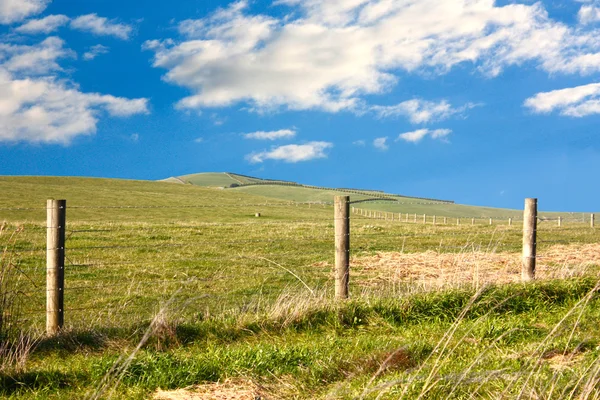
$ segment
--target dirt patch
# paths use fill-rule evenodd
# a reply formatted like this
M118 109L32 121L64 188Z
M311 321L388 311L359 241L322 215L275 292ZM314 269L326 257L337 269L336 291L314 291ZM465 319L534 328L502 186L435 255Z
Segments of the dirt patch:
M171 391L163 391L159 389L153 396L153 400L267 400L262 391L257 385L248 380L236 379L238 380L229 380L222 382L205 384Z
M376 287L384 284L408 282L427 289L466 285L481 286L488 283L504 283L520 281L521 265L521 255L516 253L466 252L455 254L428 251L423 253L380 252L372 256L352 257L351 268L358 284L367 287ZM540 252L537 262L536 278L545 279L564 278L583 274L592 266L600 266L600 244L579 244L577 245L556 245Z

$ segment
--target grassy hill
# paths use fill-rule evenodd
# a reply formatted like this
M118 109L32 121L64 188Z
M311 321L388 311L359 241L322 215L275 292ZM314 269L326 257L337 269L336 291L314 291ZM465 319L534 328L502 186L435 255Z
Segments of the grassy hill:
M159 389L188 388L178 398L220 398L252 392L253 398L282 399L550 398L590 399L597 395L600 352L598 279L600 231L579 223L557 228L555 224L540 226L538 283L518 283L522 232L520 226L406 224L354 216L351 221L351 300L333 300L334 235L332 206L292 203L288 200L329 201L335 190L279 185L243 186L224 190L190 184L104 179L33 177L0 177L0 294L22 294L21 309L0 309L2 321L10 321L36 339L34 348L21 354L18 364L0 354L0 398L29 399L70 399L93 398L148 399ZM46 293L46 198L67 198L65 329L58 337L34 336L44 330ZM394 206L441 207L440 212L468 206L408 204L399 203ZM0 340L23 340L19 335L10 336L0 329ZM385 207L387 203L357 203L365 207ZM351 194L354 200L371 194ZM471 206L472 213L488 210ZM223 179L214 175L204 182Z
M260 204L268 200L272 203L281 202L260 196L191 185L180 185L162 182L90 178L60 177L0 177L0 220L45 220L45 212L46 200L52 198L67 199L69 216L76 220L105 220L122 219L134 221L144 219L159 222L175 218L179 220L187 217L194 221L200 218L216 218L219 213L215 206L234 209L246 204ZM223 221L235 217L235 213L226 213L217 217ZM206 207L185 209L188 207Z
M398 195L363 189L349 189L319 188L286 181L275 181L229 173L199 173L177 177L173 182L179 183L183 182L198 186L224 188L226 192L232 192L247 195L261 196L274 199L299 202L331 202L335 195L350 195L352 202L358 201L355 207L364 209L395 213L413 214L455 218L472 218L517 219L522 218L522 210L464 205L442 200ZM559 215L565 220L579 221L585 218L581 213L557 213L549 211L541 210L539 214L541 218L556 219Z

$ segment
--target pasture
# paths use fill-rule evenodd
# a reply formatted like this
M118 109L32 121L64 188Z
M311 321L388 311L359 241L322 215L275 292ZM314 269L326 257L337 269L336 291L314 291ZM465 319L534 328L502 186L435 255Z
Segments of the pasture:
M10 265L20 294L20 304L13 317L19 327L38 340L23 362L1 366L0 395L8 398L151 398L158 389L169 390L193 386L189 392L251 392L264 398L598 398L600 334L596 331L599 317L597 296L600 232L572 218L559 228L554 221L540 222L538 235L538 282L530 284L519 283L521 225L508 226L503 220L492 224L429 225L351 216L351 300L333 301L333 207L314 203L336 192L314 193L316 197L271 189L271 198L252 193L251 188L268 189L266 186L219 190L171 183L66 178L0 177L0 241L3 248L3 269ZM41 337L45 323L45 202L47 198L67 198L65 329L58 337ZM421 204L406 204L444 217L444 210ZM458 205L429 205L446 208L450 218ZM486 209L470 208L471 212L486 217Z

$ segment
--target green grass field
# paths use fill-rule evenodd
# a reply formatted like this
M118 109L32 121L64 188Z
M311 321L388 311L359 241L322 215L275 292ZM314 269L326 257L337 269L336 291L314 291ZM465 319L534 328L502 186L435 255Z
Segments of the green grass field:
M307 203L311 198L269 198L249 190L260 186L223 190L171 183L72 178L0 177L0 222L5 220L0 243L6 249L0 262L16 267L21 303L18 326L35 334L43 331L45 291L45 202L48 197L68 199L65 304L65 333L55 338L43 338L21 365L1 365L0 396L7 398L149 398L158 388L173 389L221 381L252 382L263 399L359 398L597 398L600 346L597 286L599 232L582 223L569 222L559 229L554 222L540 222L538 237L540 283L527 284L498 282L489 286L482 285L483 268L511 274L511 257L519 257L522 230L517 222L510 228L505 222L436 226L351 216L351 301L333 301L333 207ZM393 254L399 265L387 264L388 256ZM323 200L334 193L320 191Z

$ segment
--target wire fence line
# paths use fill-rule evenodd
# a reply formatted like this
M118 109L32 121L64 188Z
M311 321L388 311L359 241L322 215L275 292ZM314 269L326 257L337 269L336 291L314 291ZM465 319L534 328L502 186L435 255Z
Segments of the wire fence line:
M346 238L351 293L382 290L399 286L466 284L488 280L500 282L517 280L521 269L523 240L522 224L451 224L451 217L436 216L436 224L405 222L406 214L392 220L389 213L360 211L349 202L347 215L334 214L336 203L288 203L259 208L262 216L256 217L256 203L233 207L229 205L193 208L221 211L235 209L229 220L152 220L162 209L185 210L190 206L149 207L145 206L88 207L81 205L69 206L68 210L105 210L108 221L102 222L71 218L62 226L54 222L5 224L0 239L3 250L2 269L10 265L17 275L16 287L23 299L20 316L24 324L41 328L49 312L47 294L60 293L65 296L59 309L65 316L65 327L118 325L151 318L159 305L177 293L179 302L188 306L181 314L182 318L196 318L204 313L227 312L242 309L260 309L288 290L301 291L305 288L330 292L336 277L337 260L334 241ZM591 226L550 224L548 220L538 219L534 244L539 252L530 257L540 260L541 276L568 276L581 260L587 246L596 246L600 241L600 234ZM64 285L53 287L46 286L50 267L46 258L55 252L63 252ZM134 209L148 210L149 214L139 221L119 220L122 214ZM47 236L61 230L65 236L63 246L44 246ZM30 212L33 208L13 208L12 220L19 221L18 212ZM336 232L337 225L348 221L348 232ZM42 214L51 211L48 206L33 209ZM559 250L557 246L574 247L572 251Z
M450 216L422 213L396 212L382 211L352 207L351 210L354 218L371 219L380 219L399 222L414 223L428 223L444 225L455 223L455 224L466 223L479 224L483 223L496 224L518 222L523 222L522 216L458 216L456 215ZM560 227L562 223L587 223L588 219L593 228L595 224L595 214L591 213L576 213L581 215L575 216L573 212L568 216L538 216L538 222L558 222Z

